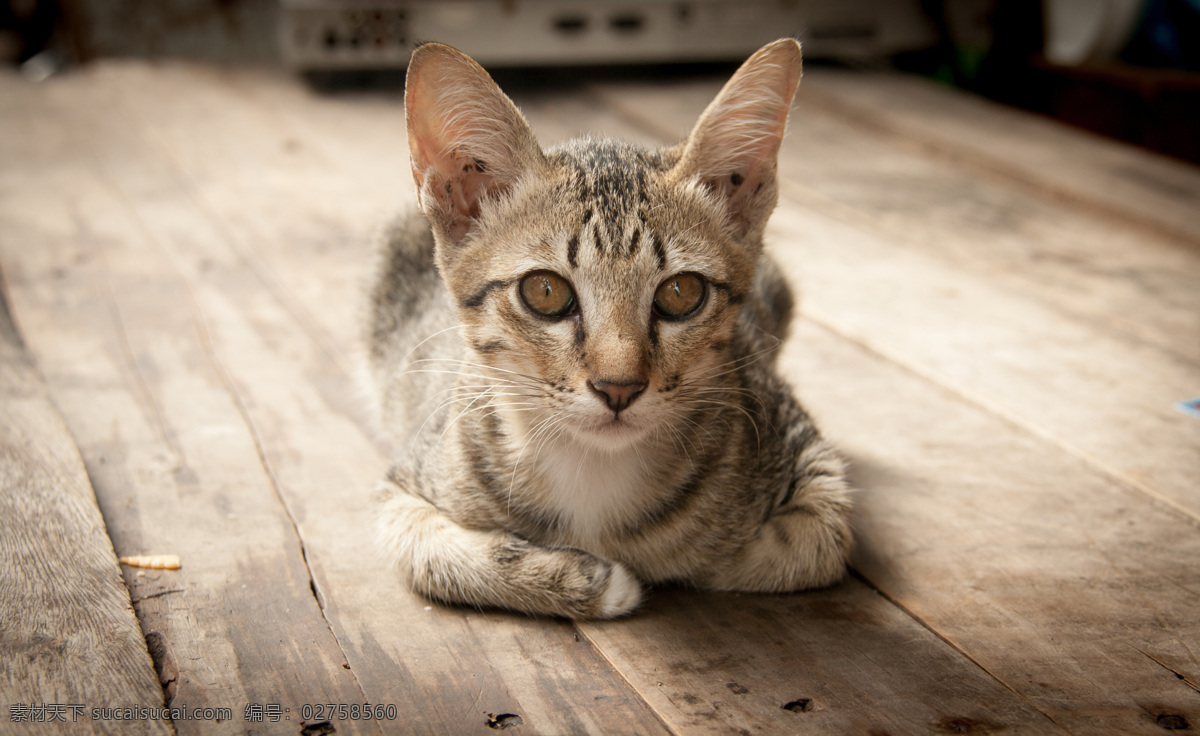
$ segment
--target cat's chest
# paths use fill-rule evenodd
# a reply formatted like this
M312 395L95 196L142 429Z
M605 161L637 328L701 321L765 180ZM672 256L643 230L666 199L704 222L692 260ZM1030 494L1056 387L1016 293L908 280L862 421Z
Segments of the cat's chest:
M537 460L534 501L542 511L557 521L555 543L597 551L620 534L622 530L635 524L653 502L658 484L652 460L632 447L624 451L608 452L562 445L540 454Z

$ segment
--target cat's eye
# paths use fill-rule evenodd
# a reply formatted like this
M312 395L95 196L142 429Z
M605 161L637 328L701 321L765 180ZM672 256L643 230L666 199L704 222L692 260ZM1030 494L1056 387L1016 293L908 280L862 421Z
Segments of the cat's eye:
M703 305L707 293L706 284L702 277L694 273L681 273L670 278L659 285L654 297L654 311L661 317L668 319L680 319L685 318L696 312Z
M564 278L552 271L534 271L522 278L519 289L522 299L528 308L540 316L552 318L564 317L573 312L576 302L572 287Z

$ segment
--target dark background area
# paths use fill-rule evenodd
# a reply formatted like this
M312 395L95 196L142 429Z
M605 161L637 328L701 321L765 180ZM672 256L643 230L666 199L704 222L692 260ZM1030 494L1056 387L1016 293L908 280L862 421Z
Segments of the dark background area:
M818 34L818 29L798 29L810 62L872 68L891 68L927 76L1014 106L1044 114L1081 128L1200 164L1200 0L1141 0L1125 3L1124 15L1113 11L1118 2L1067 2L1063 0L910 0L911 13L929 32L892 45L860 46L846 53L805 34ZM1 0L0 5L0 59L35 81L102 57L183 58L231 64L288 64L286 49L281 53L281 20L289 11L289 3L276 0ZM576 79L586 75L711 73L713 64L737 62L708 59L702 65L640 61L623 66L619 55L602 62L532 69L538 83ZM397 82L404 53L379 68L327 69L290 65L326 87ZM1076 41L1068 53L1063 53L1063 7L1074 8L1078 26L1106 26L1099 39ZM506 77L530 76L528 68L509 71ZM336 0L332 6L347 9L365 6ZM383 2L372 7L405 8L405 4ZM804 5L800 0L780 1L779 7ZM563 8L580 8L588 5L564 0ZM507 0L505 8L520 10L518 0ZM1105 14L1124 19L1117 29ZM676 2L681 18L690 4ZM622 32L636 34L642 29L629 25ZM328 34L322 41L328 45L338 40ZM481 59L490 68L504 66Z

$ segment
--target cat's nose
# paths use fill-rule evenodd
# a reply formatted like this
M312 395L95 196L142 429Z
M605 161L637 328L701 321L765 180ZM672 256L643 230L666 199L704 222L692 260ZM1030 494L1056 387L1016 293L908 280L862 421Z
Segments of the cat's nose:
M595 382L589 381L588 385L591 390L604 400L609 409L615 412L620 412L629 406L646 389L646 383L642 382L619 383L600 380Z

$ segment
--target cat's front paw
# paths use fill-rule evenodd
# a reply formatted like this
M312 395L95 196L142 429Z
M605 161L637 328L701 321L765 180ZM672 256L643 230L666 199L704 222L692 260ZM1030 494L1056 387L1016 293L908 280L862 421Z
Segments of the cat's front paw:
M635 576L623 565L619 563L612 563L607 588L603 594L601 600L600 612L598 618L616 618L630 613L641 603L643 595L641 585Z

